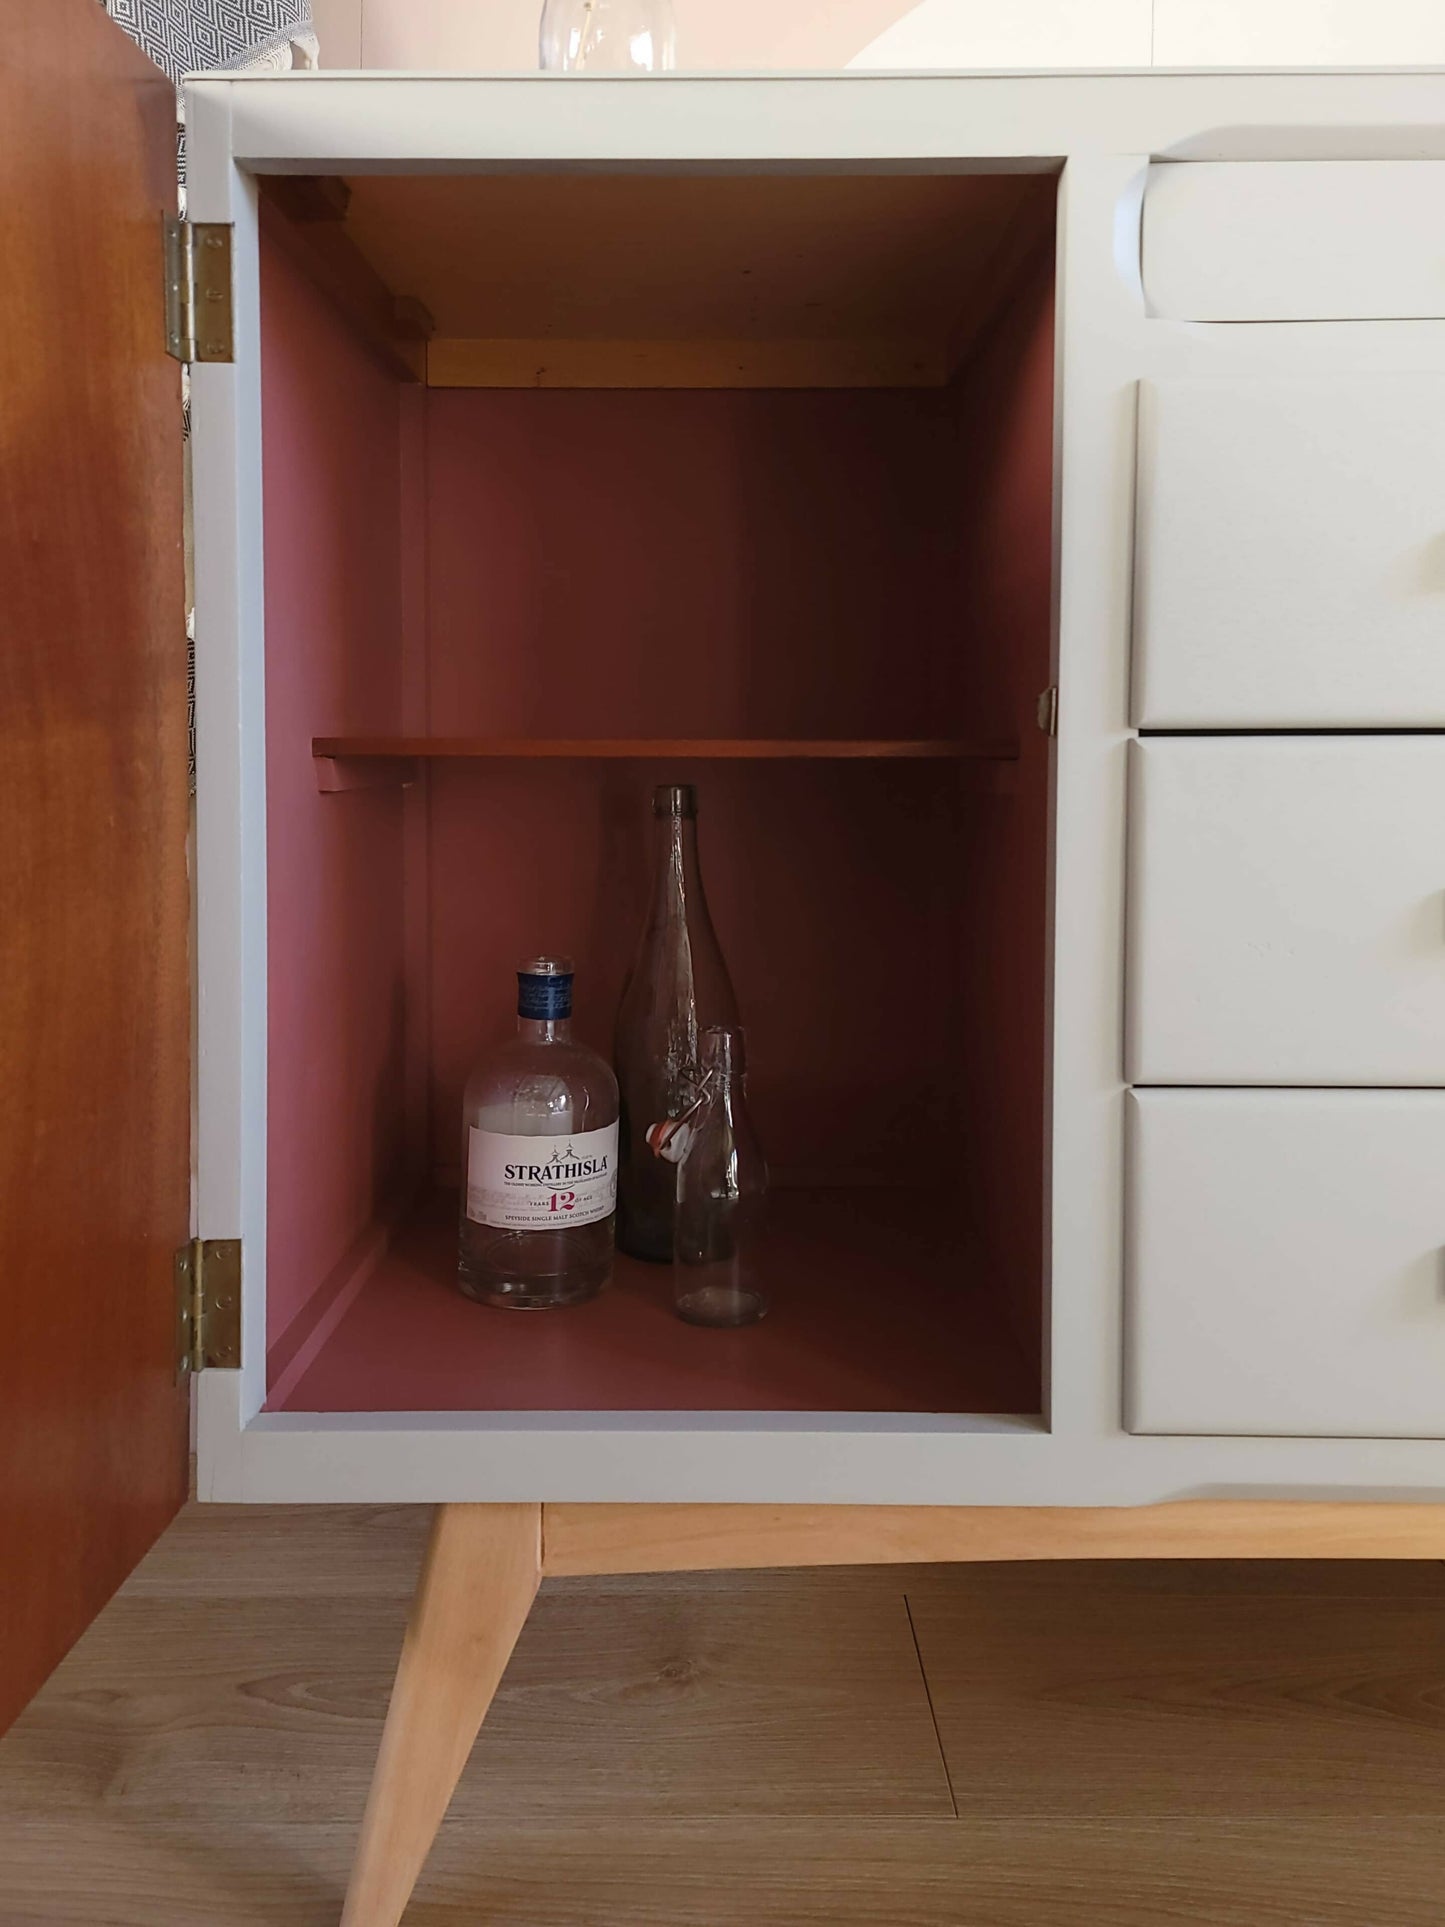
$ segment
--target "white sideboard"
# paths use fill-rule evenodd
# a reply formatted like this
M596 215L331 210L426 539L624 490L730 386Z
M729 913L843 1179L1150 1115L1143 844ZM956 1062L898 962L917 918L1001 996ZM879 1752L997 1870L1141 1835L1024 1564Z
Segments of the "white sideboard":
M870 76L625 82L333 76L197 81L190 90L191 217L234 228L236 360L194 368L199 775L199 1234L243 1243L244 1338L240 1370L203 1372L198 1385L200 1490L209 1499L1109 1506L1200 1496L1435 1498L1445 1493L1445 1394L1431 1391L1424 1250L1445 1243L1445 1209L1430 1178L1445 1057L1439 531L1444 530L1445 317L1420 249L1445 156L1445 75ZM494 1392L473 1408L267 1404L268 1235L268 960L267 877L281 818L267 792L264 474L260 188L284 176L371 181L605 176L616 181L1015 176L1051 182L1055 200L1052 525L1054 738L1019 737L1048 791L1046 1081L1017 1098L1045 1120L1047 1177L1008 1203L1039 1235L1043 1379L1036 1409L776 1409L727 1402L510 1408ZM1263 216L1296 207L1333 226L1329 274L1259 258ZM1004 437L997 485L972 499L995 558L1010 540ZM1009 777L961 790L980 821L1006 821ZM324 1349L357 1313L343 1291L305 1338ZM959 1141L986 1141L999 1119L988 1109L960 1118ZM1384 1387L1394 1357L1411 1361L1396 1395Z

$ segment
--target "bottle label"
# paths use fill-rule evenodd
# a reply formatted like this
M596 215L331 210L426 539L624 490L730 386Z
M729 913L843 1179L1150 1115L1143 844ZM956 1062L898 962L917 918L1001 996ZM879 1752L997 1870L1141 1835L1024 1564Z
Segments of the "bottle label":
M525 1136L494 1132L473 1125L469 1132L467 1184L467 1215L473 1222L514 1229L560 1229L592 1223L610 1216L616 1207L618 1126L615 1122L601 1129L568 1136Z

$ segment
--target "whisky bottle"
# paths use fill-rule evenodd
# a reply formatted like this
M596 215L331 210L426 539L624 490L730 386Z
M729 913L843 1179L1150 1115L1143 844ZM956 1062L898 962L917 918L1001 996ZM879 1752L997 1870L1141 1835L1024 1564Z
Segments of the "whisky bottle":
M608 1281L612 1272L618 1163L618 1086L606 1060L571 1037L573 964L563 957L537 957L519 967L517 1035L483 1058L469 1080L464 1101L459 1283L464 1294L491 1305L521 1308L561 1307L591 1299Z
M653 883L647 922L618 1010L614 1056L620 1088L621 1109L618 1244L629 1255L659 1262L672 1261L676 1205L673 1169L648 1148L647 1133L652 1126L680 1116L695 1094L687 1073L698 1063L701 1034L710 1027L738 1023L735 995L707 907L697 855L697 793L692 785L663 785L653 795Z

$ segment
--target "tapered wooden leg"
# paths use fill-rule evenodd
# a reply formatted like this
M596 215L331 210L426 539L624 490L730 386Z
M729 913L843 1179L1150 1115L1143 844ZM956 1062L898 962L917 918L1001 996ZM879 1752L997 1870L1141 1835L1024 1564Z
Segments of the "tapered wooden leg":
M397 1927L538 1589L541 1571L541 1508L537 1505L449 1505L439 1506L403 1646L352 1871L341 1927Z

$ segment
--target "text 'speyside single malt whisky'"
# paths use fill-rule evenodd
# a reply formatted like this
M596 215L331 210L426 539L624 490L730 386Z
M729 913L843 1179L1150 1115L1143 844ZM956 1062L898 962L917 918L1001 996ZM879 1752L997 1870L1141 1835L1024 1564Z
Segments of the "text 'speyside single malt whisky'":
M519 967L517 1034L479 1062L466 1088L463 1124L459 1281L463 1293L488 1304L520 1308L564 1307L593 1297L608 1281L612 1272L618 1165L618 1085L608 1063L571 1037L572 967L569 959L539 956Z

